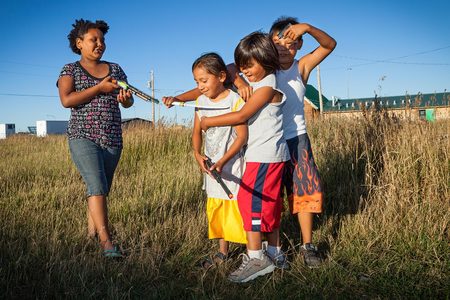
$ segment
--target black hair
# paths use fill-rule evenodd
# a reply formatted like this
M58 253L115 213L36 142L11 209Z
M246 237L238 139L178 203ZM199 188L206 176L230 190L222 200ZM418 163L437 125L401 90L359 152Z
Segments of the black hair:
M248 66L251 60L253 59L261 65L265 70L267 74L271 74L280 69L280 64L279 59L278 52L275 45L268 35L264 33L260 32L254 32L241 39L241 40L235 49L234 54L235 64L238 69Z
M283 30L284 29L290 24L292 25L299 24L297 18L284 16L282 16L275 20L270 29L269 33L270 37L273 37L275 33L277 33Z
M216 76L220 76L220 72L225 72L226 76L224 83L224 87L230 88L232 84L230 78L227 68L225 63L219 54L213 52L209 52L202 55L195 60L192 66L192 71L198 67L202 67L209 73Z
M83 38L84 34L88 33L88 30L93 28L95 29L99 29L104 35L108 32L109 28L108 24L102 20L96 20L95 23L88 20L80 19L75 21L72 25L73 29L72 29L67 37L69 40L69 45L73 52L77 54L81 54L81 50L77 48L76 43L77 38Z

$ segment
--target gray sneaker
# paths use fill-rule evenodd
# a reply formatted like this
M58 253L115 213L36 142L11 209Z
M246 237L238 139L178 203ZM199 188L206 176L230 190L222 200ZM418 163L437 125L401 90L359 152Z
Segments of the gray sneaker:
M315 268L319 267L322 263L323 261L319 254L318 250L317 249L313 244L309 243L305 244L300 247L300 251L302 254L304 259L305 265L309 267L310 268Z
M242 257L242 263L238 269L231 273L228 277L230 281L238 283L244 283L254 279L259 276L261 276L273 272L275 268L275 266L271 260L268 256L264 254L262 259L250 259L248 255L244 253L240 254Z
M262 242L262 248L263 250L266 254L272 261L277 269L289 269L289 264L286 255L282 250L279 255L273 256L267 250L268 246L268 242L267 241L263 241L265 242Z

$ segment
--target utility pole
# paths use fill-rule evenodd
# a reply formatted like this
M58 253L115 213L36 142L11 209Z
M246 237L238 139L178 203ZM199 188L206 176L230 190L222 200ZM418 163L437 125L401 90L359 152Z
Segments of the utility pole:
M148 86L152 93L152 97L154 98L154 73L152 69L150 72L150 80L148 82ZM155 127L155 104L152 100L152 126Z
M318 90L319 96L320 110L320 114L323 114L323 105L322 94L321 87L320 70L320 65L318 65L317 68L317 74Z
M347 99L350 99L349 93L350 89L350 71L352 71L352 69L353 68L349 67L347 69Z

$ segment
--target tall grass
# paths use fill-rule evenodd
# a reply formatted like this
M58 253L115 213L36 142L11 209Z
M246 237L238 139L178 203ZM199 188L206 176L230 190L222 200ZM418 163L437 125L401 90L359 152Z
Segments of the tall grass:
M131 128L124 133L124 149L109 199L110 220L114 238L128 254L122 262L102 259L98 244L86 237L86 207L83 182L71 161L65 136L40 137L19 136L0 141L0 298L7 298L99 298L303 298L307 297L340 298L441 298L450 297L450 228L449 121L426 123L400 121L380 115L365 118L352 120L327 119L310 125L308 129L326 193L325 212L316 218L314 239L328 259L320 269L310 270L303 265L298 249L300 238L297 222L285 211L282 222L283 247L289 254L291 269L258 279L249 284L237 285L227 281L226 276L239 262L235 261L205 272L197 267L198 260L205 255L214 253L217 244L207 240L207 228L205 212L205 196L201 189L201 176L191 154L189 129L174 129L162 127L154 130ZM233 246L233 254L243 251L243 247Z

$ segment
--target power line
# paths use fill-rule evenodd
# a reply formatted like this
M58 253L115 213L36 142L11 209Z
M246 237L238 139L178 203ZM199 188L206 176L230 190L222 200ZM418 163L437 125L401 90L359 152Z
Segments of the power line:
M0 96L6 96L23 97L35 97L52 98L56 98L60 96L52 95L47 95L29 94L25 94L7 93L0 93Z
M4 73L20 75L30 76L41 77L51 77L55 78L55 76L52 76L43 74L39 74L23 73L19 72L9 71L0 70L0 73Z
M409 57L414 56L425 54L442 50L449 48L450 48L450 44L449 46L442 47L430 50L428 50L416 53L405 55L397 57L389 58L380 60L376 60L364 58L353 57L349 56L335 55L334 56L351 59L358 60L368 61L377 62L382 62L394 60L401 59Z
M45 65L35 64L29 63L19 62L4 60L0 60L0 63L16 64L19 65L31 66L35 67L46 68L57 69L61 67Z
M410 54L401 56L384 59L372 59L357 57L347 56L335 54L334 56L352 60L367 61L367 63L356 64L348 66L343 67L327 68L327 70L346 69L356 67L380 63L402 64L407 65L421 65L426 66L424 65L435 66L446 66L450 65L450 63L436 63L414 62L406 62L394 61L396 60L414 56L425 54L442 50L450 48L450 46L442 47Z

